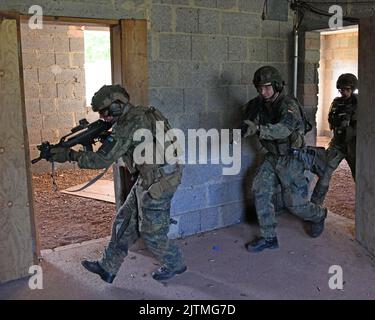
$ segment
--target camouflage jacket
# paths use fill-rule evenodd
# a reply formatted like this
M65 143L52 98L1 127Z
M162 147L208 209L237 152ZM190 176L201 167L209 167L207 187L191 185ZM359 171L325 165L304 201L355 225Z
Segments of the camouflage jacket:
M247 105L248 110L257 110L257 114L251 120L259 124L259 138L262 145L271 153L277 155L286 155L292 146L296 148L304 146L304 125L299 103L295 98L282 94L273 102L269 103L258 97L252 100Z
M144 187L148 187L153 183L160 180L166 170L170 170L165 174L171 174L178 171L180 175L183 169L178 166L169 166L165 163L159 164L155 164L157 148L155 148L156 139L152 139L153 155L154 162L146 164L138 164L134 162L134 150L142 141L133 141L134 133L139 129L149 130L155 138L156 127L155 126L156 121L150 114L154 109L142 106L130 106L129 110L124 113L113 126L112 133L106 139L101 146L96 152L88 151L79 151L76 156L77 163L80 168L88 168L95 169L108 167L118 159L122 158L131 174L139 173L144 183ZM156 171L163 167L163 173ZM161 158L164 162L164 151ZM173 181L173 183L178 183L178 181ZM166 124L169 128L169 123ZM164 118L166 123L168 121Z
M358 95L354 94L348 99L344 99L340 97L335 98L331 105L328 117L328 121L330 126L330 129L333 130L335 140L339 143L345 143L355 139L356 134L356 130L357 114L356 116L357 107Z

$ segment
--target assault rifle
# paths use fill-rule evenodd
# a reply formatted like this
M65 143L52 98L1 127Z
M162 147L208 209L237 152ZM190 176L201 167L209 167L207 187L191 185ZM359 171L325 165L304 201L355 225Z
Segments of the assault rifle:
M104 121L100 119L94 122L90 123L84 118L84 119L79 120L79 125L71 129L71 132L60 139L59 143L55 144L51 144L47 141L41 142L43 143L37 146L37 147L40 152L40 156L32 160L31 163L34 164L43 159L48 161L51 157L51 149L59 147L71 148L72 147L79 144L83 146L85 151L93 151L93 144L104 141L110 133L108 130L111 128L112 124Z

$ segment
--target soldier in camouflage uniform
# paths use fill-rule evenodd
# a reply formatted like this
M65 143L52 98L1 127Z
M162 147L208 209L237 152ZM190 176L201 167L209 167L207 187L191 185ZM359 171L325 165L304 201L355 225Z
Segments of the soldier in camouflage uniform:
M254 196L256 210L261 232L261 238L257 239L246 245L249 252L259 252L267 248L273 249L278 247L278 241L275 230L276 226L274 198L278 185L280 185L284 204L287 210L309 222L310 229L309 234L313 237L317 237L323 232L326 209L312 203L308 200L308 181L304 175L305 163L293 153L303 148L305 144L304 140L306 119L297 99L284 95L283 90L284 83L278 70L270 66L264 66L257 70L254 75L253 83L260 95L246 104L246 114L242 130L244 137L258 135L260 142L267 151L264 161L258 170L253 182L252 189Z
M166 127L170 128L169 123L155 107L133 106L129 101L129 96L125 89L118 85L111 85L102 87L92 98L92 110L98 112L103 120L114 123L112 132L96 152L84 151L79 151L63 148L51 149L52 157L50 161L62 162L69 161L76 161L79 167L93 169L106 168L121 157L132 174L139 174L136 182L132 188L123 205L119 208L113 225L111 237L100 260L96 261L82 261L82 265L89 271L98 274L105 282L112 283L122 263L128 252L128 247L140 237L142 237L147 247L163 265L151 275L156 280L166 280L177 274L183 273L186 269L181 252L177 245L167 237L170 224L170 212L171 200L181 180L182 168L179 164L138 164L134 162L133 151L140 141L133 141L134 132L139 129L149 129L155 138L155 127L156 121L164 121ZM154 153L158 152L158 148L154 148ZM159 140L154 139L154 146ZM164 160L165 155L161 154Z
M328 118L330 129L333 130L333 137L326 152L327 160L327 167L323 176L319 178L312 195L311 201L319 205L323 204L326 195L329 188L329 183L332 175L343 159L346 159L351 170L354 181L355 179L356 140L356 114L358 95L353 93L358 87L358 81L355 75L348 73L340 75L335 86L341 92L341 97L336 97L331 105Z

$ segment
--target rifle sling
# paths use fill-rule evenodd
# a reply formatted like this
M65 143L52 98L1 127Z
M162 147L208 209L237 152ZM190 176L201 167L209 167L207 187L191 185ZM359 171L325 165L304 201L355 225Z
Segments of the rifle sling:
M83 190L95 183L97 181L104 176L104 174L108 171L109 167L109 165L105 170L92 179L82 187L78 189L74 190L69 190L69 192L78 192Z

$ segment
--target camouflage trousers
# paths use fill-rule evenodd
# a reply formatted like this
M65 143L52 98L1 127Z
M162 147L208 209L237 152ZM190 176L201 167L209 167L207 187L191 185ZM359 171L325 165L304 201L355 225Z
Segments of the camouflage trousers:
M291 155L277 156L268 153L263 163L260 167L254 179L252 189L254 196L258 220L262 237L266 239L270 239L276 237L276 223L274 197L280 184L282 198L285 208L291 213L298 216L307 221L318 222L326 215L326 209L314 204L309 201L308 194L308 181L304 174L305 169L305 165L302 161Z
M182 255L178 246L171 240L167 236L170 224L170 210L171 202L174 192L164 192L159 199L153 199L141 186L136 183L132 188L124 203L118 211L112 228L112 232L110 240L104 251L102 258L99 260L99 264L109 273L116 274L128 253L128 247L134 243L140 237L142 237L147 247L163 265L172 270L181 269L184 265Z
M333 173L337 168L341 162L345 157L351 170L352 175L355 182L355 167L356 153L355 144L348 144L348 146L337 145L331 142L329 147L326 151L327 164L326 169L323 175L319 177L313 192L311 199L312 202L319 205L322 205L324 201L329 188L329 184Z

